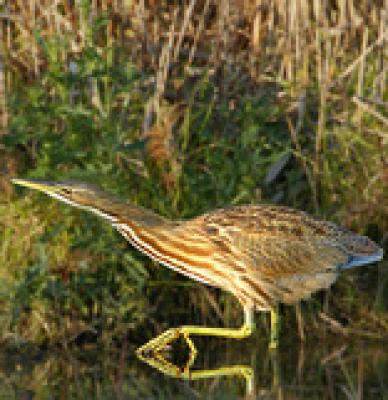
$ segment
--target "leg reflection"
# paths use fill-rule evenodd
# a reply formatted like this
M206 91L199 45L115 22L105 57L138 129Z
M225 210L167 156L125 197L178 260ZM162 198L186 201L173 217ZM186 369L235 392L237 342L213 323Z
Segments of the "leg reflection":
M175 378L191 380L195 380L229 376L239 376L245 379L246 387L246 394L250 396L253 394L254 388L254 371L250 366L242 365L225 366L220 368L197 370L191 370L196 358L196 352L190 351L188 360L184 366L180 367L167 360L162 353L153 353L149 356L146 356L142 353L137 353L138 358L142 361L166 375Z

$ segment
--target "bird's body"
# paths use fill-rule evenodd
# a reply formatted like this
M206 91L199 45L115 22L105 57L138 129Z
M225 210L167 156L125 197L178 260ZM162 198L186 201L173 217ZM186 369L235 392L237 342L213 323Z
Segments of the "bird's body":
M183 221L171 221L143 208L124 203L89 185L76 183L61 183L13 180L18 184L42 191L53 197L70 204L93 212L108 220L125 238L139 250L160 263L195 280L226 290L235 295L246 310L275 310L278 303L294 303L309 296L315 291L328 288L335 280L342 269L375 262L382 258L384 252L371 240L343 229L330 222L321 221L301 211L273 205L245 205L216 210L195 218Z
M124 237L138 249L160 263L197 281L226 290L235 295L244 306L255 307L260 310L272 310L278 302L290 304L307 297L316 290L328 288L336 279L340 270L355 264L357 260L366 263L378 260L379 248L366 237L356 235L340 228L334 224L317 220L303 212L284 207L268 205L244 205L217 210L189 220L172 222L146 210L148 218L133 216L130 206L119 220L113 224Z

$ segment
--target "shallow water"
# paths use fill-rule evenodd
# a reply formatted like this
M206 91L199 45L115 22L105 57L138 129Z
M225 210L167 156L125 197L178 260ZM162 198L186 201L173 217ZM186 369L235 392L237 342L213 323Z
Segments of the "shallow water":
M0 357L0 399L199 399L388 399L388 347L383 343L348 343L339 341L335 343L318 342L313 345L302 346L298 343L283 343L277 352L267 350L266 341L257 338L248 341L222 340L198 340L199 354L192 369L192 376L198 375L198 370L211 369L206 375L217 375L195 380L168 377L137 359L134 353L135 347L125 341L113 350L106 351L95 345L89 345L83 348L49 351L22 351L18 352L2 351ZM245 371L253 371L252 378L246 379L238 373L237 365L243 366ZM176 358L185 358L183 354L175 354Z

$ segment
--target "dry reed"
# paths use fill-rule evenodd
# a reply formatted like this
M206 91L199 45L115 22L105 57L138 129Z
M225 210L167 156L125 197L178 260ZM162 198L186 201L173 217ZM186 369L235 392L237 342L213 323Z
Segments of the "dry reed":
M352 114L356 105L355 124L360 132L371 127L364 127L365 115L374 118L376 123L375 133L384 140L387 121L386 111L387 39L388 2L359 2L343 0L327 3L303 0L293 2L260 0L219 0L215 2L194 0L183 2L105 1L56 1L48 4L43 0L5 0L1 17L3 47L5 51L5 69L0 62L1 117L2 131L6 133L8 116L5 89L11 87L16 72L28 79L35 79L44 69L47 62L38 42L36 32L44 39L57 35L66 36L69 46L62 49L59 62L67 64L86 46L91 45L110 48L119 45L127 49L130 58L139 68L154 75L154 93L145 109L142 135L147 138L156 135L150 146L152 158L162 155L177 160L176 149L167 145L173 142L171 128L162 127L161 109L173 109L170 98L176 106L186 102L183 88L191 85L192 77L201 76L211 71L219 100L234 104L237 98L261 89L266 82L273 85L273 96L283 94L283 83L287 83L289 104L299 104L297 113L290 112L287 118L296 153L300 159L311 189L316 210L319 209L319 193L324 172L322 168L328 146L327 126L329 120L342 118L331 111L340 101L343 113ZM301 99L306 99L306 89L317 84L318 93L317 122L314 128L313 151L304 148L298 137L303 128L308 111L300 112ZM90 101L98 109L102 109L103 95L95 80L90 78ZM106 27L96 38L92 28L95 17L108 15ZM348 80L357 81L354 96L343 95ZM114 64L114 53L107 52L108 64ZM109 82L105 81L105 93L109 92ZM296 129L289 123L296 117ZM373 75L372 85L366 82ZM155 151L159 142L161 151ZM160 164L166 160L154 160Z

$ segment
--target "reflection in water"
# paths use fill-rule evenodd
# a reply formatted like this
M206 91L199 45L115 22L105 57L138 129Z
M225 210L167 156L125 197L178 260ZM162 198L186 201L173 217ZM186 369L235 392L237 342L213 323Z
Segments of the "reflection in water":
M226 366L218 368L197 370L193 368L196 356L197 355L191 352L183 366L179 366L168 359L168 355L157 353L152 356L146 357L139 353L137 353L139 359L159 371L163 374L173 378L189 380L193 381L201 379L217 378L221 377L232 376L241 377L245 379L246 385L246 394L251 396L254 392L254 370L249 365L238 365Z
M0 353L0 399L90 399L203 399L323 399L377 399L388 398L388 348L381 343L347 344L332 344L320 342L313 346L302 347L296 343L283 344L278 352L267 351L267 342L244 341L236 343L210 339L203 341L197 358L187 374L183 371L178 379L166 376L137 359L134 354L135 347L124 342L121 348L113 351L103 351L97 346L56 352ZM192 380L182 378L200 378Z

